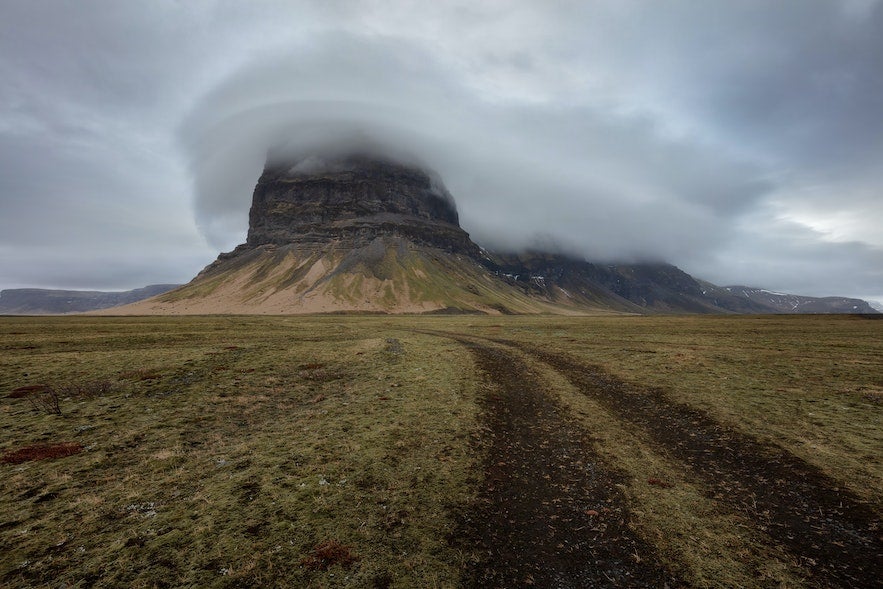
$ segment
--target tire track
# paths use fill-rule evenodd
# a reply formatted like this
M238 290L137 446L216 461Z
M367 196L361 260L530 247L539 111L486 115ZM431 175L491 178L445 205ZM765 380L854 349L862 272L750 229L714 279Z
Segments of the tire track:
M750 436L720 424L705 412L667 399L662 393L627 384L607 374L599 367L585 365L570 357L518 342L495 339L490 340L519 350L559 371L579 390L600 403L618 418L643 430L658 447L685 463L702 480L714 499L730 505L753 521L769 537L786 548L817 583L827 587L883 587L883 541L880 517L874 510L817 468L782 448L756 440Z
M485 476L476 504L462 517L456 544L468 551L477 549L481 559L465 573L465 584L472 587L520 587L534 585L542 587L673 587L683 585L657 561L652 547L636 536L629 527L625 499L616 486L623 477L602 467L584 431L564 410L544 393L540 382L509 352L461 338L452 337L470 350L482 374L487 395L483 401L484 420L489 432Z

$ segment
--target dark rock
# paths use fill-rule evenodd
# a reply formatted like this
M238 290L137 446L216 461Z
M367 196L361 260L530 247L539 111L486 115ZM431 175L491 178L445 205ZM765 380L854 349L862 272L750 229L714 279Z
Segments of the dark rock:
M486 263L493 271L508 278L524 290L548 295L556 287L571 293L587 294L589 299L626 310L647 311L645 310L703 313L719 312L723 310L703 298L700 284L691 276L673 265L662 263L613 264L594 263L567 255L541 252L526 252L518 254L489 254Z
M352 247L363 247L379 236L399 235L413 242L464 254L477 255L478 248L460 227L454 200L439 178L417 167L360 155L352 155L330 159L311 157L284 163L268 163L256 186L249 216L249 228L246 246L302 244L307 246L341 241Z

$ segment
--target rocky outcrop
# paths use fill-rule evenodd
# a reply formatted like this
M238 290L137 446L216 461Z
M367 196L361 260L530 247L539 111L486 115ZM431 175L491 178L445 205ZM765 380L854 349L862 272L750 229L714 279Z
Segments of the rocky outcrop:
M246 247L254 247L267 244L282 245L295 244L314 248L336 240L343 247L363 247L379 236L399 235L416 243L474 256L479 250L461 228L453 199L438 177L417 167L360 155L331 158L309 157L283 163L268 163L256 186L249 216L249 228Z

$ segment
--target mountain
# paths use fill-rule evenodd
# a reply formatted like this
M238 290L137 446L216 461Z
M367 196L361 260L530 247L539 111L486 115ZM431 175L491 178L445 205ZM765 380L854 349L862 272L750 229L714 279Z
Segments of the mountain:
M460 226L455 202L438 176L417 166L359 154L330 158L311 157L268 162L254 190L246 242L214 261L185 286L145 302L118 310L127 313L173 313L450 312L508 313L575 312L580 308L606 309L581 300L576 305L560 295L540 296L489 270L486 256Z
M635 312L715 313L724 311L703 297L699 283L688 274L673 265L657 263L653 264L598 264L559 254L528 252L515 255L492 255L488 257L489 267L522 288L540 296L554 297L556 293L561 293L574 304L590 301L616 310Z
M720 287L704 282L704 294L718 305L737 310L739 302L766 307L771 313L805 314L871 314L878 313L876 309L864 300L844 297L810 297L776 292L758 288L742 286L730 286Z
M601 264L549 252L499 253L481 249L460 226L454 200L438 176L418 165L358 153L331 157L270 157L254 190L246 242L220 256L186 285L161 295L105 313L138 314L285 313L373 312L388 313L584 313L588 312L749 313L784 312L780 304L701 282L671 264ZM827 312L844 312L850 305L812 304L804 297L801 309L819 308ZM857 303L853 312L869 312Z
M83 312L108 308L137 302L169 291L181 285L175 284L159 284L122 292L86 291L25 288L21 289L8 289L0 291L0 314L62 314Z

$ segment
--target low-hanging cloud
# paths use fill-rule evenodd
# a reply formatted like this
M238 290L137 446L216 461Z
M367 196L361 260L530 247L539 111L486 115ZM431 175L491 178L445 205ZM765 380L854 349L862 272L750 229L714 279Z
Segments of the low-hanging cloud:
M587 107L486 101L463 85L426 52L404 41L335 35L305 49L244 67L205 97L194 109L182 129L196 181L196 212L199 225L212 243L226 248L242 241L252 189L270 148L283 142L301 152L358 149L361 142L422 163L440 174L458 202L463 226L484 246L523 250L553 241L559 249L600 260L666 259L697 251L726 232L732 217L747 208L768 189L761 169L752 163L712 153L703 146L668 138L648 119Z

